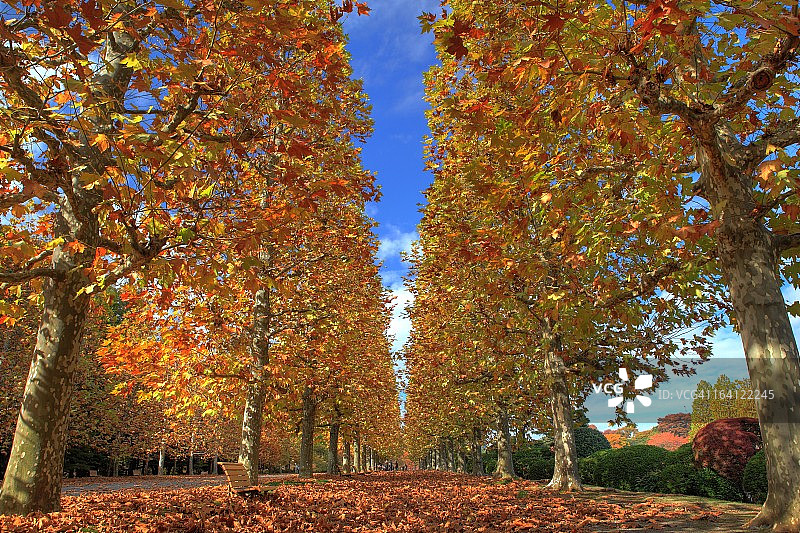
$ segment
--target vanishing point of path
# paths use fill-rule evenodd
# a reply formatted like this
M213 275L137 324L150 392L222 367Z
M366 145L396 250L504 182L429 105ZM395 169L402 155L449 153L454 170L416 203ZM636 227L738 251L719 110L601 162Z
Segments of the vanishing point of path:
M12 533L74 531L87 533L122 532L183 532L188 533L237 532L483 532L516 531L568 532L653 531L678 532L711 531L727 532L744 531L743 524L757 513L758 506L674 495L658 495L591 488L581 494L554 494L544 489L541 482L519 481L503 484L490 479L436 472L403 472L399 473L377 473L338 478L317 478L313 481L298 484L292 475L262 481L275 491L252 499L231 496L220 478L205 477L187 478L144 478L116 483L142 483L139 487L123 486L111 492L103 492L112 487L105 481L79 483L82 487L74 497L76 483L66 482L61 514L0 517L0 531Z
M88 493L106 493L127 490L137 490L184 489L222 485L226 483L224 476L213 476L209 475L195 476L177 475L171 476L89 477L64 479L62 487L62 496L75 496ZM287 480L297 477L290 474L264 475L260 476L261 483L268 483L278 480Z

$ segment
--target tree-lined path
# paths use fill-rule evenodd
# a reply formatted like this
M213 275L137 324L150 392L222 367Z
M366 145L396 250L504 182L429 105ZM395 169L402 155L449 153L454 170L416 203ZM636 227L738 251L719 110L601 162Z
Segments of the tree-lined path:
M736 530L747 527L800 533L800 358L792 318L800 312L800 3L740 0L497 0L270 0L13 0L0 4L0 527L1 531L501 531ZM661 412L640 429L631 416L653 406L654 395L718 358L722 335L736 341L747 376L718 376L681 392L684 412ZM273 494L247 499L231 495L215 474L220 461L239 462L240 483L279 485Z

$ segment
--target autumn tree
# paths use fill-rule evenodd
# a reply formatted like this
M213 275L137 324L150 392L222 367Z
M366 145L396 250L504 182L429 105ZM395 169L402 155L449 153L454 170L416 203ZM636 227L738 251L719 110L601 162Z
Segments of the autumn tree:
M530 97L530 113L508 119L526 127L531 143L541 143L542 133L561 137L580 158L561 161L556 157L539 162L565 173L602 172L611 182L651 198L653 206L669 197L698 206L680 236L685 245L707 234L713 237L715 261L730 292L734 318L741 333L754 390L773 391L776 400L760 400L758 409L769 467L769 497L753 525L768 524L791 531L798 528L797 451L797 382L800 377L796 344L781 291L782 275L794 284L796 276L796 200L793 181L797 169L793 146L798 143L796 81L798 30L796 5L731 2L625 2L614 4L575 2L563 7L510 1L481 6L452 1L452 15L440 34L450 52L484 74L489 81L503 80L512 84L516 94ZM478 49L470 45L491 34L494 44Z
M530 381L549 393L550 422L539 425L555 431L556 467L551 485L556 488L580 489L572 428L572 409L588 392L589 383L615 378L618 368L638 369L656 376L656 384L667 378L666 368L673 367L679 374L692 371L673 356L691 351L706 358L710 352L702 337L683 342L679 337L704 320L707 334L720 324L715 272L705 268L702 242L694 249L661 247L663 241L669 242L690 215L679 202L664 202L654 220L663 218L655 238L638 229L654 222L638 215L645 198L614 188L600 173L562 175L540 165L549 158L574 164L576 155L563 149L556 138L537 136L538 144L529 144L524 126L515 122L530 113L531 95L514 93L512 85L487 76L465 58L453 47L458 18L445 18L435 28L442 67L434 67L426 79L432 110L428 117L432 132L429 164L436 176L427 208L436 221L429 223L446 243L443 264L465 257L472 271L483 270L479 291L486 291L503 304L483 316L498 325L506 338L511 334L523 337L522 348L506 355L517 360ZM495 36L478 27L463 30L474 38L476 50L491 47Z
M184 251L193 243L227 232L224 215L232 213L231 203L258 189L261 177L234 162L243 155L270 152L300 159L319 151L322 162L329 147L309 145L331 123L348 126L333 119L347 105L349 77L341 36L327 2L310 0L260 6L195 4L110 4L106 2L14 3L4 6L2 58L3 124L3 176L0 180L0 208L4 209L2 282L10 285L43 278L44 311L30 374L41 379L29 379L0 504L3 513L57 510L73 372L90 295L135 272L167 250ZM275 143L272 133L279 122L294 131L292 139ZM299 165L284 164L286 182L303 183ZM353 148L345 143L330 156L342 157ZM41 383L57 384L52 394ZM324 102L320 94L337 95Z
M691 420L689 436L693 437L705 425L715 420L727 418L755 418L757 414L756 403L756 392L753 390L750 379L732 380L722 373L713 385L704 380L700 381L695 391L692 406Z

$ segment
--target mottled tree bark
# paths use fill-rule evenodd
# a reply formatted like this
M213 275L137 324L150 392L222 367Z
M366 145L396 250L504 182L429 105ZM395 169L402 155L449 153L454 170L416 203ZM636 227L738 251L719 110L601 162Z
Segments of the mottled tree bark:
M453 472L457 471L457 452L455 446L454 441L452 437L448 437L446 440L446 446L448 463L447 466L448 471Z
M246 402L243 417L239 462L243 464L248 473L251 484L258 485L259 460L263 414L267 388L265 369L269 361L270 314L270 294L268 289L263 289L256 292L253 311L254 319L251 346L251 354L253 358L253 366L252 377L247 387Z
M329 430L329 439L328 454L327 473L329 474L340 474L341 472L339 465L338 453L339 425L338 420L337 422L332 423Z
M456 471L460 473L466 473L467 467L467 455L463 447L463 442L460 442L458 448L458 458Z
M72 258L57 246L52 257L53 268L65 272L62 279L45 280L43 313L17 423L7 469L0 494L0 514L25 514L36 511L51 512L59 510L63 468L72 388L88 306L87 295L75 296L88 283L81 269L76 268Z
M551 339L550 348L546 348L545 361L545 370L550 388L550 408L552 417L555 461L553 477L547 487L559 491L578 491L582 489L578 471L577 453L574 440L574 432L571 405L567 385L566 370L563 360L556 351L557 345L557 339Z
M497 442L498 458L494 476L504 479L508 479L516 477L513 464L511 445L511 439L508 414L505 408L500 408L497 417Z
M300 478L306 478L313 477L313 437L317 403L313 396L313 391L310 387L306 387L303 396L303 412L301 442L300 455Z
M361 446L360 437L357 431L354 436L353 447L353 455L354 453L353 462L353 466L354 472L358 473L362 473L363 471L361 459Z
M364 442L361 449L361 466L360 464L361 472L368 472L368 457L367 459L368 451L368 447Z
M190 446L188 462L187 475L194 475L194 444L195 436L193 432L190 437Z
M472 474L478 476L484 475L484 469L482 457L481 443L482 439L481 430L477 427L473 427L471 444L472 460Z
M701 168L701 183L703 192L720 224L716 231L718 261L727 282L737 322L739 326L751 382L754 390L759 391L756 402L767 464L768 482L768 496L758 516L749 525L774 525L776 531L800 531L800 403L800 365L797 346L781 291L782 282L779 272L780 253L786 247L779 236L772 236L759 217L753 216L759 207L752 194L752 171L744 171L738 163L737 142L719 126L699 120L691 124L696 140L696 155Z
M165 443L163 440L160 442L159 449L158 463L157 476L164 476L165 462Z
M351 474L351 443L350 439L345 439L343 443L342 468L344 474Z

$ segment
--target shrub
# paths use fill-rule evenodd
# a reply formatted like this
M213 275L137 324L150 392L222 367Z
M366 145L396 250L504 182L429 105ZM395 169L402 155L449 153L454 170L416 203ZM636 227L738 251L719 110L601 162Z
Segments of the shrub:
M671 433L665 432L660 432L653 435L648 439L647 444L660 447L670 451L675 450L679 447L688 443L690 441L685 437L681 437Z
M516 464L515 462L515 470L517 474L525 479L534 480L550 479L553 475L554 469L554 459L538 458L534 458L524 463Z
M743 474L742 481L742 485L744 492L750 501L754 503L763 503L767 495L767 477L765 456L763 450L755 454L746 465Z
M492 474L496 468L497 462L497 452L496 447L490 447L483 453L482 457L484 468L484 472L487 474Z
M737 485L722 477L712 470L707 468L699 469L690 463L675 463L666 465L655 477L655 492L682 494L700 496L733 501L742 501L742 492Z
M554 462L553 455L549 448L541 444L533 444L521 448L513 453L513 460L515 471L518 475L525 479L537 480L542 479L548 479L552 477L554 468Z
M580 474L584 483L626 490L685 494L737 501L742 501L743 493L736 484L722 477L712 470L695 466L691 444L686 444L673 451L669 452L661 448L647 445L636 445L623 448L600 451L580 461Z
M656 492L695 495L699 495L700 489L697 468L691 463L679 463L667 464L658 474Z
M683 437L687 438L691 427L691 413L675 413L659 418L657 428L659 432L666 433L670 433L679 437Z
M656 491L664 493L674 493L692 495L700 495L700 490L698 474L698 470L694 463L694 459L691 444L687 443L666 454L664 461L664 468L658 473Z
M656 428L646 430L642 431L638 431L630 436L628 440L629 445L646 445L648 440L657 432Z
M742 491L737 485L708 468L702 468L697 473L698 495L700 496L733 501L743 501L743 496Z
M693 442L692 446L696 463L700 466L712 469L720 475L738 485L741 481L743 472L747 463L761 447L761 436L757 418L729 418L714 421L703 427L697 434Z
M579 472L581 480L583 483L591 485L602 485L601 481L598 475L598 471L600 463L603 462L605 457L610 452L607 450L603 450L593 454L590 456L579 460Z
M636 445L622 448L605 450L596 453L584 460L581 470L581 475L585 474L587 483L600 485L624 490L643 491L655 490L658 482L658 473L664 468L664 461L668 452L661 448L645 445Z
M605 435L596 429L589 427L577 427L574 431L576 449L578 458L584 458L602 450L610 449L611 445Z
M668 453L665 457L665 465L684 464L694 465L694 458L691 444L687 443Z
M627 437L617 430L605 430L603 433L612 448L619 448L624 446L628 444Z
M600 450L610 449L611 445L606 435L592 426L581 426L574 429L574 439L578 458L585 458ZM551 451L554 443L553 436L546 436L535 443Z

